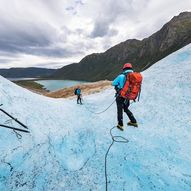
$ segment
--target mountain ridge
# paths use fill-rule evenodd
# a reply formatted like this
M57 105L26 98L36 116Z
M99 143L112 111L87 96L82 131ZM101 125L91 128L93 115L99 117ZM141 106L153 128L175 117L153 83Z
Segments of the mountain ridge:
M106 80L111 80L121 71L122 63L129 62L133 63L133 66L136 71L141 71L149 67L158 61L175 51L183 47L191 42L191 12L183 12L174 17L167 23L158 31L153 34L149 37L142 40L133 39L129 39L114 46L102 53L95 53L85 56L80 62L65 66L55 72L52 77L55 78L66 79L79 80L94 81L108 79Z
M0 69L0 75L4 76L2 77L11 78L32 78L47 77L53 74L56 70L57 69L53 69L41 68L35 67L21 68L23 67L18 68L12 67L14 68L4 69Z

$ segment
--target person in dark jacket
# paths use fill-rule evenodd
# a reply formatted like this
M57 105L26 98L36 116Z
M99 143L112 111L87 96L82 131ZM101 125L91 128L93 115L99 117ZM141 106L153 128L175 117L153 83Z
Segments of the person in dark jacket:
M112 83L112 86L114 86L116 91L116 97L117 111L117 115L118 123L117 128L121 129L119 130L124 130L123 123L123 109L125 113L126 113L130 120L127 124L128 125L135 126L133 127L138 127L137 122L133 114L129 109L130 102L129 100L124 98L120 96L120 90L123 88L126 81L126 76L127 78L128 73L133 72L132 65L129 63L125 63L123 67L123 72L116 77Z
M75 94L77 95L77 104L82 104L81 93L81 89L79 87L75 90Z

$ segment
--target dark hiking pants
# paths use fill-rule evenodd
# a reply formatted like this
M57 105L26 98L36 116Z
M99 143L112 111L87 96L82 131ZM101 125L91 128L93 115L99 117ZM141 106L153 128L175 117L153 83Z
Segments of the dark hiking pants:
M125 99L122 97L118 96L116 99L117 108L117 112L118 124L123 126L123 109L124 111L127 115L129 118L131 122L136 123L136 119L134 118L133 114L128 108L130 104L130 101Z
M80 104L82 104L81 99L81 95L77 95L77 103L78 105L80 101Z

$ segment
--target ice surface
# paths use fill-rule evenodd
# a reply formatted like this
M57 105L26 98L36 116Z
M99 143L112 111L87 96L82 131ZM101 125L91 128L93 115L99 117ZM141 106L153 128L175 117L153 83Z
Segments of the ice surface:
M58 99L48 98L32 93L27 90L19 87L0 76L0 102L4 105L1 107L11 114L29 127L31 134L26 134L22 133L22 139L18 139L15 133L9 129L0 128L0 191L44 191L48 191L52 190L57 191L105 191L104 162L105 154L112 140L108 131L116 124L116 105L114 104L104 113L96 115L88 111L98 112L106 108L114 99L114 90L111 88L100 93L84 97L85 105L77 105L75 99ZM144 78L140 102L132 104L130 108L139 122L139 129L126 126L124 132L114 129L114 134L123 136L128 138L129 143L125 144L115 143L112 147L108 156L108 191L148 191L152 190L157 191L191 191L191 185L191 68L191 44L163 59L147 70L143 74ZM13 121L8 121L8 117L0 112L0 123L3 124L7 121L10 126L21 127ZM124 114L124 123L128 122L127 118Z

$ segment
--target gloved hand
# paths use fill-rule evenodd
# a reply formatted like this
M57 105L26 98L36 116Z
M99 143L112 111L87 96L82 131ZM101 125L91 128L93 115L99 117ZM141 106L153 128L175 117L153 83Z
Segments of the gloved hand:
M117 92L121 91L120 90L118 86L115 86L116 93Z
M121 89L117 87L119 86L115 86L115 88L116 92L115 97L118 97L120 95L120 91Z
M116 91L115 96L116 97L120 96L119 95Z

